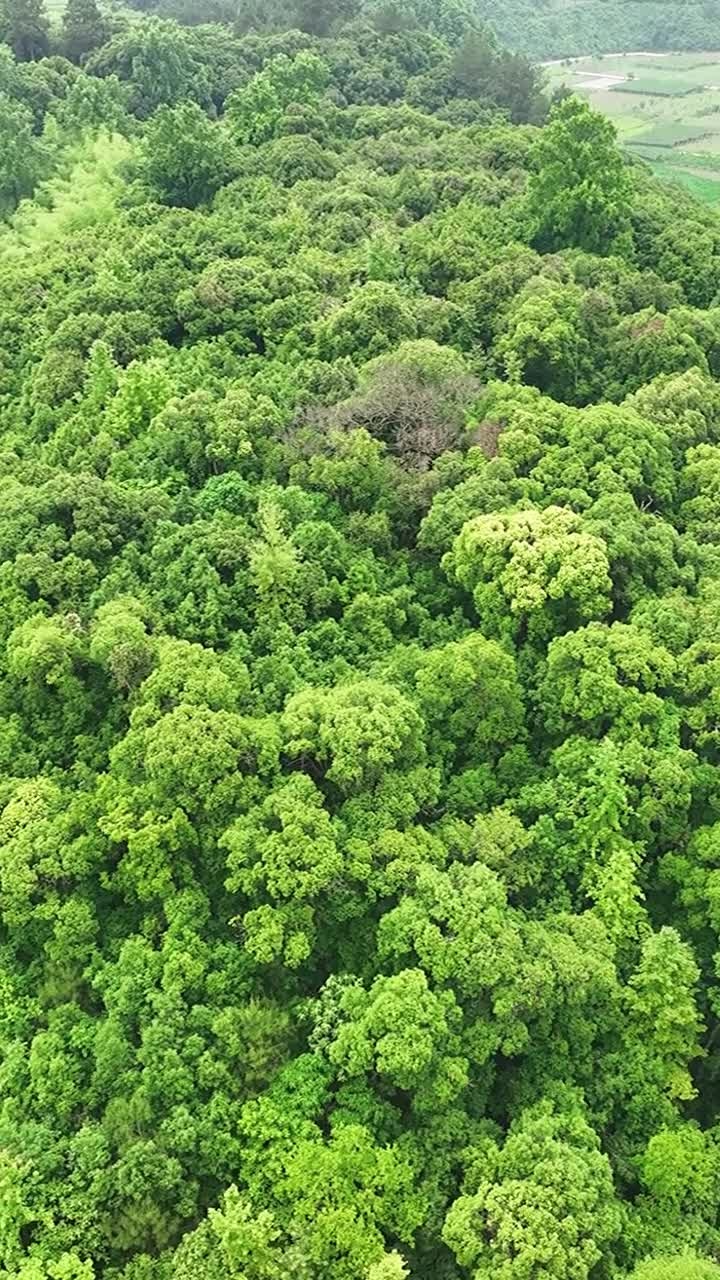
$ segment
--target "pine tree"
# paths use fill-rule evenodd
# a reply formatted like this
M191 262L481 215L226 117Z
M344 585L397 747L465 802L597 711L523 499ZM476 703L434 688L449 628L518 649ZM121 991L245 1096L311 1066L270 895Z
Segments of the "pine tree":
M354 0L296 0L296 19L300 29L315 35L326 35L335 24L350 20L354 16L357 6Z
M496 61L496 52L490 37L484 32L471 31L467 33L453 58L451 66L451 75L463 95L469 98L481 98L490 96L490 84Z
M107 23L94 0L69 0L62 19L63 39L66 56L73 62L81 62L87 54L104 43L108 35Z

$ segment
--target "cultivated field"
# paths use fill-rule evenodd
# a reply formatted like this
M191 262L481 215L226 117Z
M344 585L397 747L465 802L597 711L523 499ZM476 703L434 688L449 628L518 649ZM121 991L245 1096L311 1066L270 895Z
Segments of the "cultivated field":
M682 97L697 91L696 83L684 77L682 79L674 74L671 75L656 73L652 75L642 75L638 77L618 80L612 85L612 89L616 92L650 96L667 97Z
M546 71L551 88L565 83L613 119L621 139L633 153L648 161L659 175L680 182L707 203L720 203L720 50L685 54L634 53L585 58L547 66Z

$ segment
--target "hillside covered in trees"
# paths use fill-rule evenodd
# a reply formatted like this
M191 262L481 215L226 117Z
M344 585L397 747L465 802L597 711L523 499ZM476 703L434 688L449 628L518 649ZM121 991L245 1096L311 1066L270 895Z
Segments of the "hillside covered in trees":
M478 15L490 23L501 41L510 47L533 58L550 59L582 54L640 50L695 50L720 48L720 0L568 0L473 0Z
M73 0L53 28L36 0L1 0L0 82L0 1278L16 1280L718 1280L720 1270L720 221L619 153L610 124L573 97L548 103L535 70L494 43L460 2L343 12L304 0L284 30L266 30L267 9L230 26L101 13L91 0Z
M582 54L642 50L695 50L720 48L720 0L455 0L436 6L428 0L127 0L134 9L198 25L211 20L234 24L239 31L258 30L280 32L294 25L323 36L356 18L370 15L388 31L400 31L444 22L446 35L449 15L456 33L467 21L488 23L503 46L537 60L559 58Z

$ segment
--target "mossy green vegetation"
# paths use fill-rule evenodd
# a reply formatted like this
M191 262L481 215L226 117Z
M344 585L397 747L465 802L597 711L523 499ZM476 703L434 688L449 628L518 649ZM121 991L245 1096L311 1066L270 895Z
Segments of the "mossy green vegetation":
M41 10L5 0L0 112L0 540L0 1280L712 1280L720 1275L719 959L720 777L720 223L711 210L662 184L618 146L612 124L575 96L549 101L536 68L500 47L462 4L299 4L289 24L263 6L210 24L103 13L84 0L51 29Z

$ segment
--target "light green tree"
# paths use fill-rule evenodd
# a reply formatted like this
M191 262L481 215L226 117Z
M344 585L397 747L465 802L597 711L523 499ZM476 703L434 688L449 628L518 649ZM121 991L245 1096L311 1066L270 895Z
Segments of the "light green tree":
M237 142L258 145L275 137L286 107L292 104L309 104L318 99L327 84L328 73L325 64L313 53L301 50L293 59L282 53L269 60L263 69L255 74L244 87L235 91L229 98L226 110L229 126L233 137Z
M309 689L290 699L283 713L281 724L285 753L297 760L313 760L342 791L349 792L378 783L388 769L402 770L422 761L424 754L424 728L422 718L411 700L391 685L377 680L361 679L330 689Z
M691 1253L687 1253L648 1259L637 1266L630 1276L630 1280L720 1280L720 1267L714 1262Z
M474 1280L535 1280L551 1275L559 1280L588 1280L605 1248L619 1235L621 1219L614 1193L609 1159L599 1151L599 1141L580 1111L557 1110L546 1101L520 1114L501 1149L490 1144L479 1154L473 1177L478 1189L457 1199L449 1209L442 1235L461 1265L468 1269Z
M593 618L601 618L608 612L610 589L609 565L603 541L584 530L581 518L567 508L549 507L541 511L530 508L479 516L466 522L442 563L446 573L471 593L481 624L492 635L507 638L547 639Z
M627 224L630 188L623 157L617 145L614 126L606 117L594 111L578 97L568 96L553 108L549 123L540 135L535 153L537 171L531 179L528 196L528 215L537 247L545 251L573 247L597 253L608 252Z
M208 201L230 176L232 165L232 145L218 125L211 122L203 110L195 102L183 102L174 107L162 106L147 125L140 165L140 173L153 195L165 204L191 208Z

